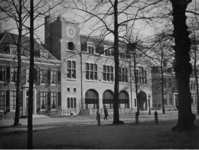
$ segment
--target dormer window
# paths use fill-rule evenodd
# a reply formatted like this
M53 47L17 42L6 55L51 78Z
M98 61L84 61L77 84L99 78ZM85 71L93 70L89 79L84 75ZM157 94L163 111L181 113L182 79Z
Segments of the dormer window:
M94 54L94 47L90 46L88 46L88 53L90 54Z
M11 47L10 45L10 54L17 54L17 47L12 45Z
M47 60L48 56L48 53L44 51L40 51L40 58L46 58Z
M70 50L74 50L75 48L74 47L74 43L73 42L69 42L68 45L68 49Z
M107 56L112 56L113 54L113 49L107 49L106 51L105 49L104 55Z

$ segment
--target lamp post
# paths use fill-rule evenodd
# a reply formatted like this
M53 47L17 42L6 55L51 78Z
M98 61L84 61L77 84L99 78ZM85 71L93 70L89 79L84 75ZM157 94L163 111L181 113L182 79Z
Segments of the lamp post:
M150 99L151 97L152 96L148 95L148 99L149 109L149 115L151 115L150 103Z

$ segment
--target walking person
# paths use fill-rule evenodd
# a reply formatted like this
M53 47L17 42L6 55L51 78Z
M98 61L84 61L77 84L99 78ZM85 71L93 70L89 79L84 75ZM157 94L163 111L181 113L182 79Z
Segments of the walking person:
M108 120L107 118L108 116L108 112L106 106L104 106L104 121L105 119Z

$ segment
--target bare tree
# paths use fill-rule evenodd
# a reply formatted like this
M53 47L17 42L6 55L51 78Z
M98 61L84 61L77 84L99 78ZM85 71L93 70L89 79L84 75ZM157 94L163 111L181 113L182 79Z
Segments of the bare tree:
M192 101L191 99L191 95L189 85L189 79L190 75L192 72L192 67L189 61L190 61L190 56L189 51L190 53L190 47L191 43L189 37L189 32L187 31L186 18L187 18L185 14L188 4L191 3L191 0L177 0L179 1L173 0L169 0L171 1L173 13L172 12L173 18L173 25L174 27L173 36L175 40L175 46L172 47L175 51L175 64L174 68L177 81L178 89L179 108L178 111L178 121L176 126L172 128L172 131L178 131L189 130L194 128L194 121L196 118L194 114L192 114L191 105Z
M114 39L114 51L115 73L114 95L114 115L113 124L119 124L123 123L119 120L118 95L119 97L119 63L120 65L119 58L119 43L121 43L121 38L126 34L126 30L125 26L132 24L137 20L146 19L151 19L152 17L145 16L143 15L143 11L148 9L149 11L151 5L158 3L157 1L148 3L146 2L135 0L128 1L126 0L117 0L113 1L109 0L103 1L97 1L93 2L85 1L76 0L78 1L73 0L74 8L76 10L78 10L82 12L84 12L89 16L84 20L86 21L90 20L95 19L97 20L95 25L93 27L93 32L97 31L101 31L101 37L103 37L103 39L109 35L112 35Z
M193 14L193 17L189 17L190 19L189 24L191 32L191 53L190 51L192 66L193 64L193 71L195 80L196 88L196 93L197 109L197 114L199 114L199 95L198 74L198 65L197 67L198 61L198 54L199 40L199 36L198 32L199 30L199 26L198 17L199 15ZM194 12L197 12L198 10L196 1L194 1L194 5L195 7Z

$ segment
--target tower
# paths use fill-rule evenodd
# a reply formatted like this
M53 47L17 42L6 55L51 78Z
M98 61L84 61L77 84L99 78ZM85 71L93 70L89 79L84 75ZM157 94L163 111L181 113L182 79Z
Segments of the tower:
M74 22L68 21L64 18L60 16L54 19L52 16L46 16L45 19L45 48L51 52L57 59L61 60L65 59L65 52L68 50L75 51L75 50L79 51L80 49L80 39L78 23Z

